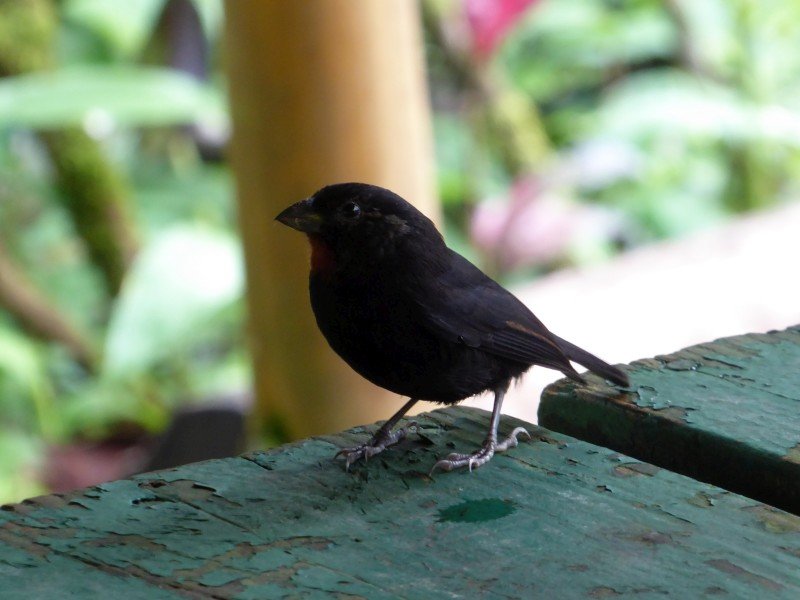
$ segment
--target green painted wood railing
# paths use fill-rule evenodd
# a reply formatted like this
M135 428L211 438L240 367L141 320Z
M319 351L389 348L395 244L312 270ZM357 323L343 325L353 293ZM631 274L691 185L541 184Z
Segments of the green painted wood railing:
M364 440L368 431L360 429L234 458L210 461L108 483L64 496L45 496L0 510L0 597L5 599L64 598L401 598L509 598L698 597L721 594L741 598L800 598L800 518L768 505L545 429L529 426L533 438L476 471L426 475L435 460L451 451L472 449L483 439L489 414L475 409L452 408L417 417L420 433L348 473L331 457L338 447ZM507 417L500 426L505 430L524 423Z
M564 379L545 389L539 409L539 423L544 426L765 502L800 515L800 325L783 331L737 336L691 347L669 355L634 362L628 369L632 386L626 394L601 385L579 388Z

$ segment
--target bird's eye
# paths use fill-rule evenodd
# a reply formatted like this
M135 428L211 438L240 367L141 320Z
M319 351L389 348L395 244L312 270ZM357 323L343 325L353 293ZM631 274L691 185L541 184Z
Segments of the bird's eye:
M354 219L358 218L361 214L361 207L357 203L353 201L349 201L342 205L340 211L342 215L346 218L350 219Z

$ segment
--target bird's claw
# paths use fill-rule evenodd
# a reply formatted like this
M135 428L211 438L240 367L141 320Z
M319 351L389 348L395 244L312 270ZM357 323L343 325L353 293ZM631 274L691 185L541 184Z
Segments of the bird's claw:
M357 446L342 448L335 454L334 459L345 456L345 465L346 471L349 471L349 467L362 458L367 462L372 457L382 452L387 448L405 439L410 431L416 431L417 426L417 422L411 422L404 427L391 431L385 431L379 430L367 443Z
M496 452L503 452L511 448L516 447L519 443L517 436L524 435L529 441L533 438L526 429L522 427L517 427L500 443L496 447Z
M429 475L432 475L436 469L448 472L461 467L467 466L471 473L474 468L478 468L490 461L496 452L503 452L518 445L518 441L517 436L524 434L530 441L531 437L529 432L522 427L516 427L502 442L498 443L493 438L488 438L484 443L480 449L470 454L454 453L449 454L446 458L440 460L433 465Z

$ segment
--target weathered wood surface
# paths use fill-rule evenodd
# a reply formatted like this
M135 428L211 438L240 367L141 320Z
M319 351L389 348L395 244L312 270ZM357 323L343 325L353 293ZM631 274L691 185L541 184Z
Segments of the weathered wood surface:
M105 484L64 497L45 496L0 510L0 598L119 598L421 598L654 597L669 593L685 599L728 593L731 597L800 598L800 519L760 503L558 434L530 426L533 438L471 474L467 472L425 475L435 460L453 449L470 450L482 440L489 414L474 409L454 408L419 417L420 433L348 474L330 458L338 446L365 440L364 429L235 458L210 461ZM506 418L500 428L505 431L522 422Z
M603 385L580 387L562 379L546 389L539 407L539 423L543 426L616 450L637 458L800 514L800 325L783 331L733 337L691 347L672 354L634 362L629 369L631 387L625 394Z

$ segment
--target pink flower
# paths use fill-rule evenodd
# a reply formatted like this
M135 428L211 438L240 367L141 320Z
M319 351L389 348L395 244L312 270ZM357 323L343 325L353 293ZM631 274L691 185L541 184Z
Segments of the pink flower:
M464 0L464 6L468 23L472 33L474 50L480 56L485 57L492 53L512 27L519 19L526 9L539 0Z
M569 197L568 193L545 185L534 177L522 177L512 187L507 198L487 199L477 205L472 216L470 234L476 246L493 257L497 266L505 272L525 265L545 265L552 264L567 257L572 249L583 243L590 242L599 243L610 238L622 228L619 217L603 207L579 203Z

